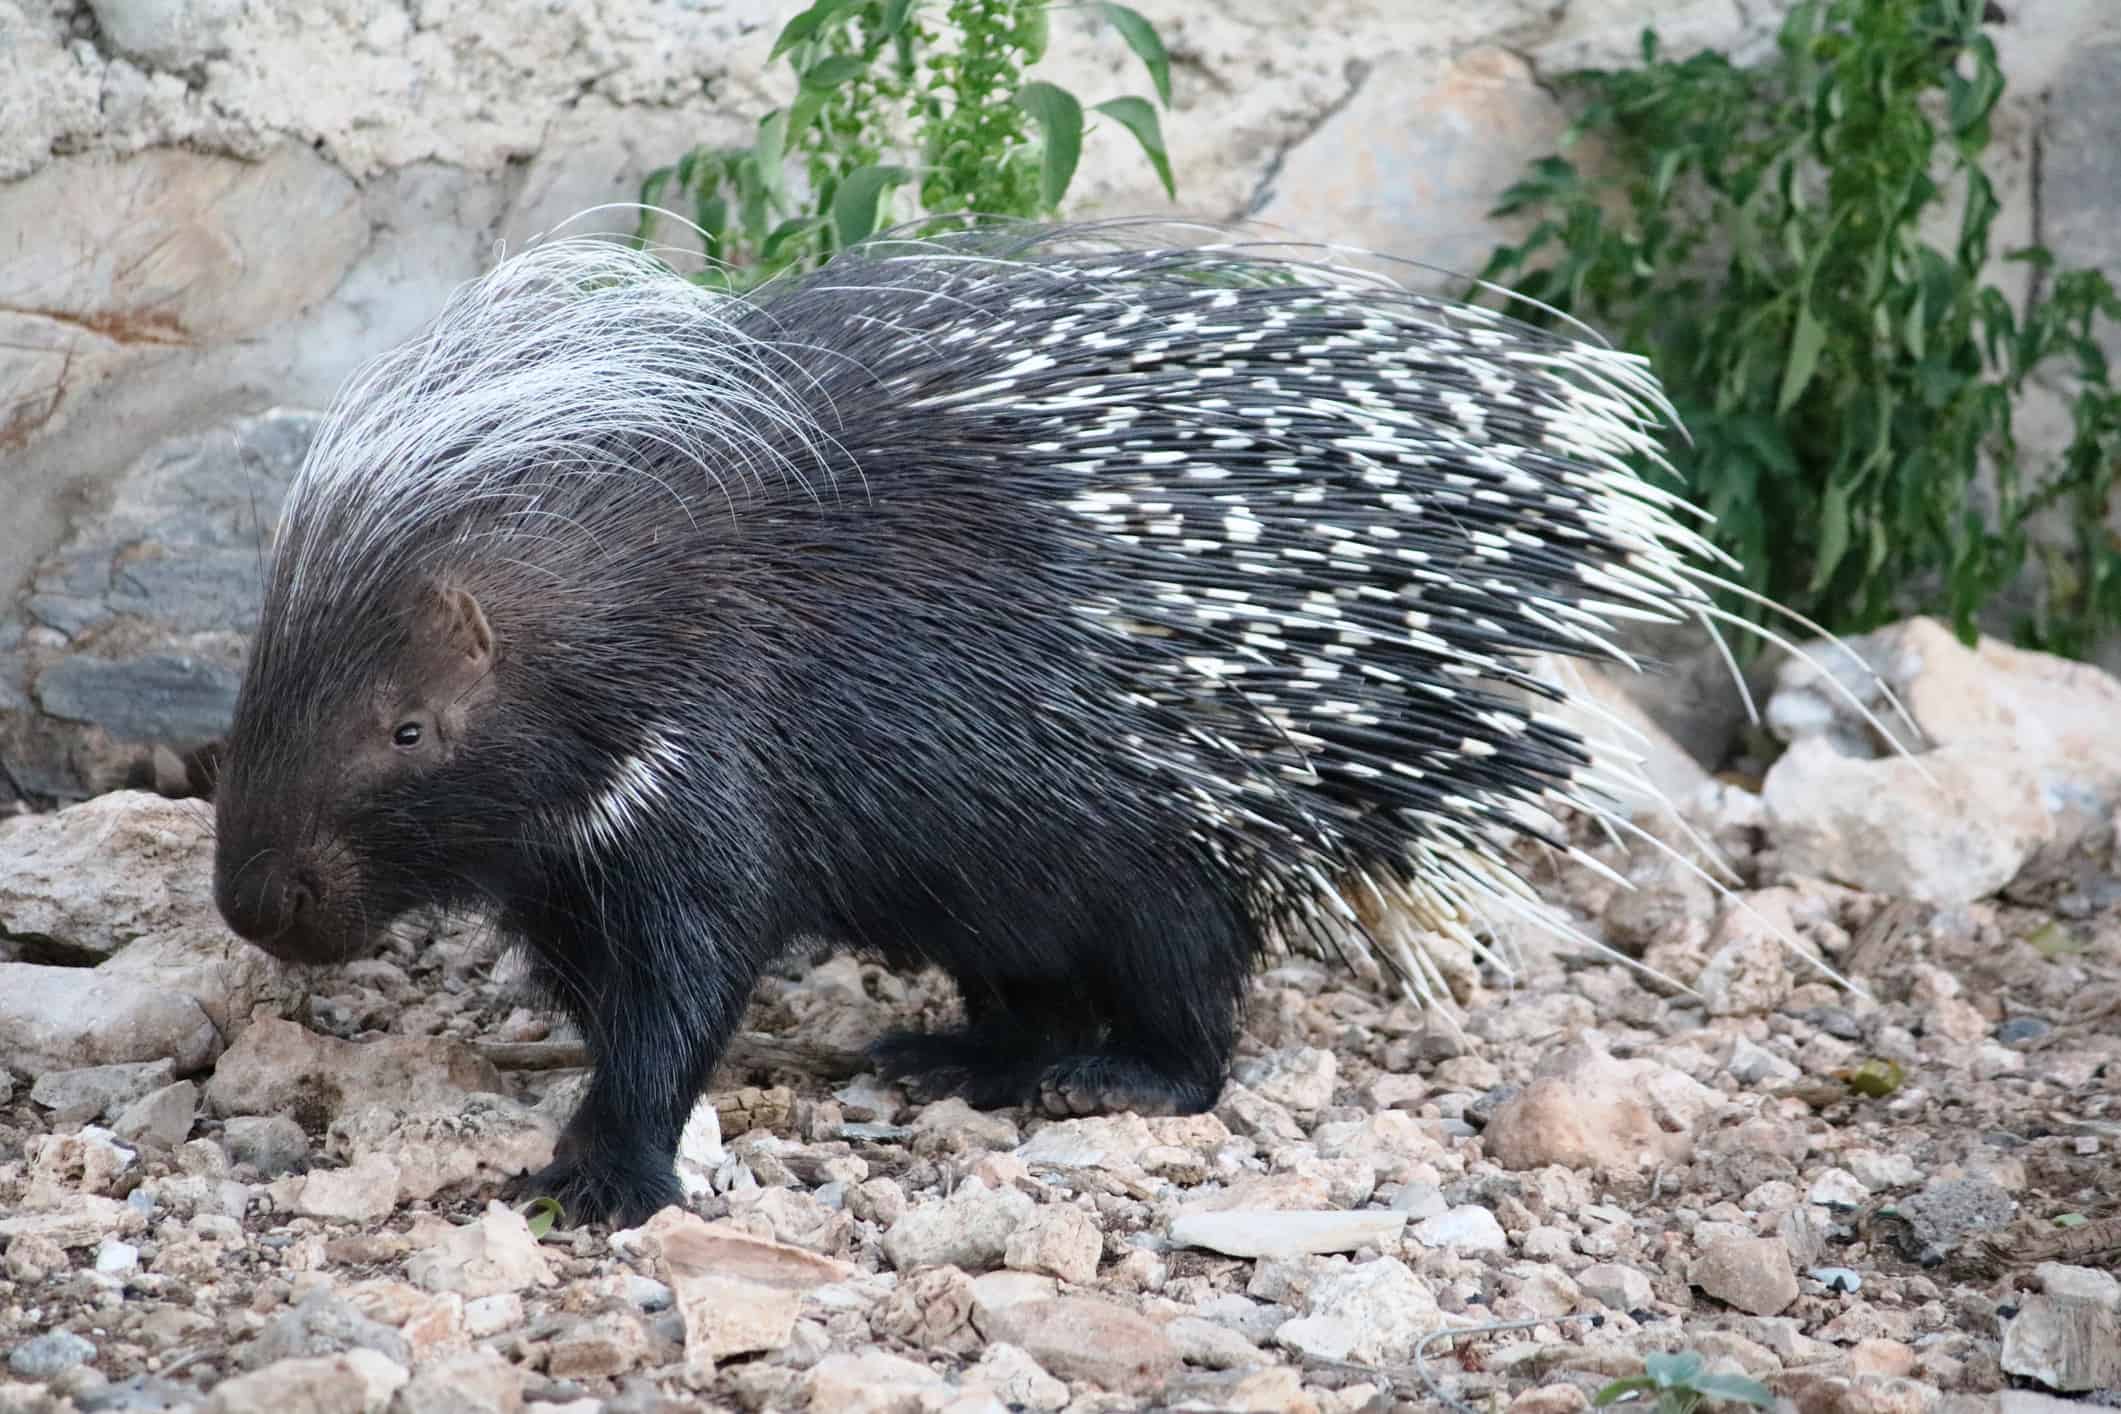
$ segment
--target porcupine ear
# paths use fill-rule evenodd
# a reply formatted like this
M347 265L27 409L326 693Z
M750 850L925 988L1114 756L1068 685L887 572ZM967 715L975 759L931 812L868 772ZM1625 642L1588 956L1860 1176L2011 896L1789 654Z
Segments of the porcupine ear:
M423 592L416 607L414 626L416 639L434 651L475 670L484 670L497 655L493 630L474 594L456 586L436 585Z

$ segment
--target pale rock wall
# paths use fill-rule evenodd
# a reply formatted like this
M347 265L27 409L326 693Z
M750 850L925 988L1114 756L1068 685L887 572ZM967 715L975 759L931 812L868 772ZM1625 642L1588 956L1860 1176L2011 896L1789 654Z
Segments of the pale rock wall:
M263 436L276 467L282 419L243 420L272 407L320 407L355 364L407 335L503 244L514 246L586 207L632 197L643 174L696 142L740 143L764 106L785 96L786 73L764 57L793 0L0 0L0 596L0 765L36 795L81 790L142 725L82 711L78 686L94 677L105 702L181 689L170 731L206 720L231 681L238 601L216 598L210 631L164 575L163 603L142 605L124 580L127 564L184 550L117 539L138 482L164 497L169 463L195 467L219 555L260 457L238 437ZM1785 0L1493 0L1470 6L1403 0L1136 0L1171 47L1176 105L1164 120L1181 191L1173 207L1124 132L1092 131L1074 194L1075 211L1252 216L1299 236L1333 239L1468 273L1506 231L1484 214L1529 160L1551 150L1565 116L1540 76L1579 66L1630 63L1652 14L1671 48L1711 45L1746 56L1771 43ZM2004 0L2008 18L1993 29L2014 85L1998 124L2006 240L2040 237L2070 260L2115 263L2121 247L2121 7L2108 0ZM1134 56L1085 16L1062 11L1042 71L1089 101L1149 89Z

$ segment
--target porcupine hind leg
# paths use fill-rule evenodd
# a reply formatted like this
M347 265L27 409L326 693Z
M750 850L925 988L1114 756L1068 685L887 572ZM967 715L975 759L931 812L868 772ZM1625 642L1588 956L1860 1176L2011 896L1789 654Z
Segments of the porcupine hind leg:
M1223 1088L1238 1028L1245 984L1256 952L1249 923L1225 913L1216 900L1204 899L1169 911L1144 907L1096 948L1104 967L1086 973L1082 981L1102 1027L1095 1048L1053 1058L1040 1072L1034 1104L1056 1117L1127 1111L1148 1115L1201 1113L1214 1105Z
M1093 1043L1098 1029L1087 1012L1055 1005L1056 988L1050 983L1021 983L960 975L956 978L966 1019L961 1027L932 1032L907 1030L889 1033L871 1046L869 1054L887 1077L901 1081L918 1096L931 1099L955 1094L978 1109L998 1108L1024 1102L1036 1092L1042 1073L1059 1058Z

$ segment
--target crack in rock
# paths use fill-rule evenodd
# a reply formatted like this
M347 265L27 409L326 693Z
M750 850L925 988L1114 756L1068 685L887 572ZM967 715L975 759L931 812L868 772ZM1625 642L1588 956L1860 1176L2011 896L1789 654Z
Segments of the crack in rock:
M193 342L190 334L174 316L164 313L73 312L55 308L0 303L0 314L45 321L91 333L116 344L173 347L186 346Z
M1373 66L1365 60L1351 59L1346 69L1347 85L1343 93L1295 135L1277 146L1247 202L1234 216L1234 220L1258 216L1273 199L1275 185L1291 152L1314 137L1355 99L1370 75Z

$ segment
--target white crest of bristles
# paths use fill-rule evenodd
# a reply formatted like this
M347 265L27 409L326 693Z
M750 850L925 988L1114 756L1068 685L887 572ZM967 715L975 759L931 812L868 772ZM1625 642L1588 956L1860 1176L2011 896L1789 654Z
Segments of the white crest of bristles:
M740 302L678 277L655 254L597 235L535 242L457 290L423 334L361 368L336 399L290 490L282 525L317 528L282 547L289 603L299 603L312 580L341 596L391 571L397 548L425 543L438 526L459 525L482 537L537 539L599 477L641 478L645 472L613 451L623 445L662 444L716 487L728 476L787 477L807 486L828 440L802 391L802 369L739 323ZM711 514L712 502L669 488L672 516Z

